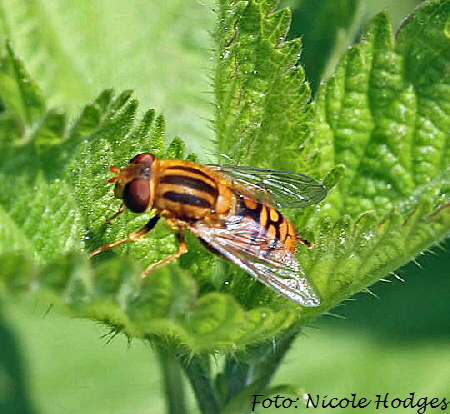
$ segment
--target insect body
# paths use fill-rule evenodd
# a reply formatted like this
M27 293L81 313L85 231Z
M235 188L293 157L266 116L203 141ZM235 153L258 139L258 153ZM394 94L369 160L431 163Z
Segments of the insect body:
M158 266L168 263L187 252L183 232L189 230L204 242L209 249L234 263L271 288L288 298L304 306L319 306L320 300L307 280L295 256L298 241L310 246L306 240L298 237L292 223L276 209L280 207L298 208L317 203L326 196L326 189L321 183L304 175L282 171L247 167L208 165L201 165L193 162L174 159L156 159L153 154L145 153L135 156L125 168L111 167L111 171L118 175L109 181L115 183L115 196L123 200L120 210L108 219L108 223L127 208L136 213L151 211L155 214L144 227L132 233L126 238L103 246L91 252L90 257L126 242L138 239L153 228L161 216L175 230L179 244L179 250L142 271L143 278Z

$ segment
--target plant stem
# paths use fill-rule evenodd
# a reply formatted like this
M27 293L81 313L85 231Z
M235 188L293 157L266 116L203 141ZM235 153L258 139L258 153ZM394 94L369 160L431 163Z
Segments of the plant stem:
M249 378L251 367L248 363L239 360L234 356L227 356L224 369L224 374L226 383L226 387L225 402L228 402L251 382L252 378Z
M167 347L159 345L155 345L158 355L163 379L164 393L166 404L166 414L188 414L186 403L185 392L181 368L173 350Z
M209 355L194 355L189 357L183 356L179 358L179 360L184 369L186 374L189 379L196 397L199 408L202 414L218 414L220 411L220 403L215 384L212 378L209 363Z
M269 351L264 358L259 360L255 367L254 377L263 379L260 387L260 391L263 391L269 384L279 367L282 360L291 347L301 329L297 328L293 328L280 338L274 344L263 344L262 347L266 346Z
M226 387L225 400L227 402L233 399L240 392L245 388L252 384L257 385L252 392L257 393L264 393L286 354L300 330L295 328L273 342L267 342L260 344L248 349L245 353L232 356L227 358L224 371Z

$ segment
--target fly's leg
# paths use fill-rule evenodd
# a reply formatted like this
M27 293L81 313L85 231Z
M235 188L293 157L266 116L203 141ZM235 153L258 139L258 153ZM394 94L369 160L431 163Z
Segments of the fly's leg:
M140 238L154 228L160 217L159 215L156 215L150 219L145 225L145 226L138 230L130 234L125 238L112 243L107 244L96 249L89 253L89 257L93 258L92 257L104 251L115 247L122 244L130 241L134 241ZM120 209L116 216L121 213Z
M148 274L156 268L164 265L176 259L187 252L187 248L184 237L181 233L177 233L176 236L179 243L179 247L178 251L151 265L144 270L141 274L141 279L145 278Z
M108 218L106 220L106 224L110 224L112 220L113 220L125 211L125 204L122 204L117 212Z
M93 251L89 255L91 258L99 253L130 241L134 241L140 238L154 228L160 217L159 215L156 215L148 221L144 227L132 233L127 237L112 243L107 244ZM158 267L169 263L187 252L187 248L184 237L181 233L177 233L176 236L179 243L179 247L178 251L151 265L144 270L141 274L141 278L144 278L153 270ZM123 212L126 207L121 207L117 213L108 219L108 221L113 219Z
M302 237L297 235L297 241L305 245L308 249L313 247L314 245L314 243L309 241Z

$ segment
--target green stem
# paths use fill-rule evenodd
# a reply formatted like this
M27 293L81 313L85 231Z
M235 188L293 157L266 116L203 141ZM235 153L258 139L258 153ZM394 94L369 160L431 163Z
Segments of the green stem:
M260 390L261 391L267 388L280 365L282 360L291 347L299 332L300 332L300 328L295 328L288 331L274 343L263 344L268 351L265 357L258 361L255 367L254 377L258 379L262 379Z
M183 382L182 372L174 351L169 348L163 346L157 345L156 348L158 355L163 379L164 393L166 404L166 414L188 414L186 403L184 383Z
M218 414L220 411L220 403L215 384L212 378L209 363L209 356L207 355L202 356L198 355L194 355L189 357L183 356L179 358L179 360L184 369L186 374L189 379L196 397L199 408L202 414Z
M225 381L226 385L225 402L228 402L251 382L250 374L251 366L247 363L239 360L234 356L228 356L226 359L224 370Z
M245 353L227 358L224 371L226 386L225 401L229 401L245 388L251 384L258 384L257 388L254 389L254 393L264 393L280 365L282 360L290 348L300 330L295 328L285 334L274 342L267 342L248 349Z

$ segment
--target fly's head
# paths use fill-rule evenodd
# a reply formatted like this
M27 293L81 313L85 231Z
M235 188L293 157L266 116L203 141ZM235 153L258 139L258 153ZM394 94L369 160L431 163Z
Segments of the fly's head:
M121 169L115 166L110 166L110 171L117 175L108 181L115 183L114 194L116 198L122 199L127 208L136 213L141 213L149 208L152 200L151 193L152 167L156 157L150 153L141 153L132 158L127 166Z

